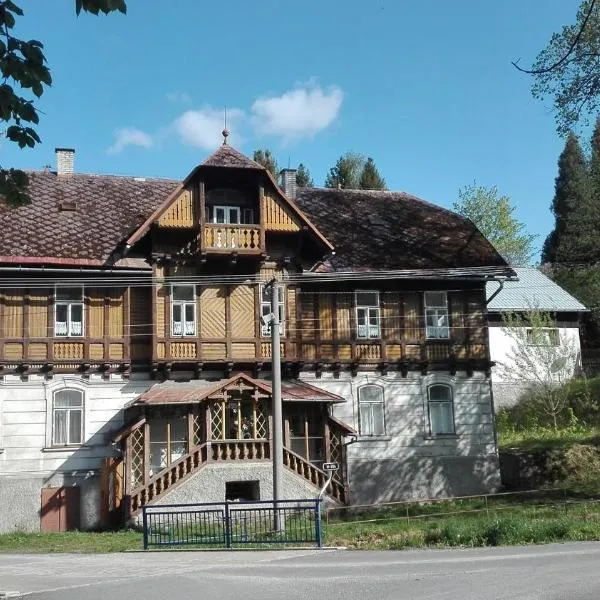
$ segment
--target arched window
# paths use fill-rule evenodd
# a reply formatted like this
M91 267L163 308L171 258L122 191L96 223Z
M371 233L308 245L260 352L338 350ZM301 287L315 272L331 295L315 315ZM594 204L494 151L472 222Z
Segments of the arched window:
M377 385L364 385L358 389L359 411L360 431L360 435L367 436L378 436L385 435L384 398L383 388Z
M83 392L73 389L64 389L59 391L55 392L53 399L52 422L52 444L57 446L74 445L80 445L83 441L83 423L84 401Z
M429 386L428 391L428 401L429 429L431 435L446 434L455 434L453 403L452 390L450 386L446 385L437 384Z

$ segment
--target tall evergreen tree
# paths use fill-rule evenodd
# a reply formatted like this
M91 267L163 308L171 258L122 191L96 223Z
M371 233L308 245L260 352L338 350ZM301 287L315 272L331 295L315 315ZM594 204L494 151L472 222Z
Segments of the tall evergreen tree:
M276 181L277 181L279 174L279 169L276 160L269 149L258 149L254 151L253 160L257 162L263 166L269 171L270 171Z
M339 158L334 166L330 170L325 181L325 187L330 188L353 189L358 189L361 174L365 164L365 160L364 156L353 152L347 152Z
M598 228L600 212L594 204L589 183L586 161L578 139L575 135L570 134L558 162L558 175L555 180L555 193L552 205L552 211L555 217L555 227L545 241L542 253L542 262L577 263L595 261L600 254L600 232Z
M306 166L302 163L300 163L297 170L296 175L296 184L298 188L314 187L314 185L310 172Z
M385 181L379 172L372 158L370 156L364 166L359 181L359 188L367 190L385 190L386 186Z

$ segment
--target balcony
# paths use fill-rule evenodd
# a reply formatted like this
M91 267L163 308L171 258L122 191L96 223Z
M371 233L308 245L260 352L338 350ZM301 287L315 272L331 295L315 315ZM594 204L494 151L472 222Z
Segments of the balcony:
M206 251L220 253L258 254L262 251L261 244L261 231L259 225L221 224L208 223L204 226L202 250Z

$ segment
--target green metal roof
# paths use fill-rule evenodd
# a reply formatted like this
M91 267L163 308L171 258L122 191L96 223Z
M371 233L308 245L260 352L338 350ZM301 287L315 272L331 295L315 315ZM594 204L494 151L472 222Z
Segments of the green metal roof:
M492 312L497 311L525 311L536 308L547 311L563 311L567 312L588 310L584 305L536 268L514 268L519 280L506 281L502 290L488 305L488 310ZM486 294L489 299L498 288L499 282L487 282L486 287Z

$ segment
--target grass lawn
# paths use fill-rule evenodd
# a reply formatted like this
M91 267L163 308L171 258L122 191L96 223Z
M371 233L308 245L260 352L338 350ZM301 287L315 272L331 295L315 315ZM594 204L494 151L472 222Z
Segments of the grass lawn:
M520 450L529 451L568 447L574 444L593 444L600 445L600 427L579 426L574 428L556 430L549 428L536 428L520 430L506 429L500 429L498 433L498 445L500 451L517 448Z
M549 491L543 495L533 496L524 494L483 498L477 498L419 504L406 504L361 512L356 509L347 509L343 512L330 513L330 518L323 521L324 543L328 546L345 546L352 549L396 549L430 547L465 547L544 543L567 541L600 540L600 502L572 500L565 508L563 493ZM142 549L142 536L140 532L128 530L104 533L73 532L49 534L19 533L0 535L0 552L62 552L85 553L117 552Z

